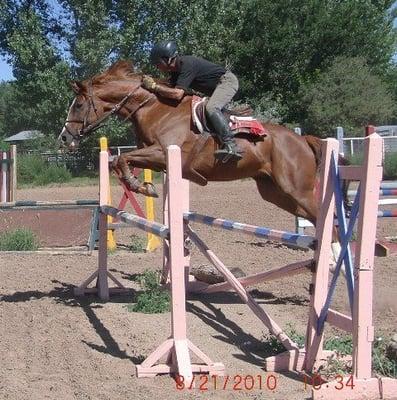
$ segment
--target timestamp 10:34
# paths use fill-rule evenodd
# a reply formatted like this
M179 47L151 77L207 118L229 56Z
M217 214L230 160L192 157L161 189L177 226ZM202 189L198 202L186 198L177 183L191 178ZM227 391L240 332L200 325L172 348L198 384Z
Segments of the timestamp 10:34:
M328 387L332 386L336 390L354 389L354 379L353 375L341 376L343 375L335 375L330 382L319 374L314 374L310 376L304 374L303 378L304 388L307 389L311 388L315 390L319 390L323 387Z

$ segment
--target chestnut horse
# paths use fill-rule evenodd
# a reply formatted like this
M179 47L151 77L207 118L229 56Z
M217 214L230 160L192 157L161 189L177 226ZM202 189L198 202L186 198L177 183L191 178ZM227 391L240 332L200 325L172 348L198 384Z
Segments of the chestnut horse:
M75 149L82 138L101 125L111 115L116 115L133 123L138 140L138 149L120 155L113 163L113 167L120 172L132 190L150 196L157 196L153 187L140 181L131 175L130 167L146 168L159 171L166 171L166 148L172 144L180 146L182 153L182 173L184 178L203 186L209 181L228 181L251 177L255 180L259 192L263 199L270 202L294 215L303 217L315 224L318 207L316 195L316 183L320 157L320 148L321 140L312 136L300 136L280 125L263 123L268 135L257 139L244 135L236 137L237 144L243 153L243 158L237 162L222 163L214 158L214 151L219 146L212 136L199 134L192 123L191 106L191 96L187 95L179 102L157 96L142 87L142 74L134 72L132 64L126 61L118 61L104 72L82 82L73 82L72 86L76 96L71 105L66 122L59 138L63 146Z

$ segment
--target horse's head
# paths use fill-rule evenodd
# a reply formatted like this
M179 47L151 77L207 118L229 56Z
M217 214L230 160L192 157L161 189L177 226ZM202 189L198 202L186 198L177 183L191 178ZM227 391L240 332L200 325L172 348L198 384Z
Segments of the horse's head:
M134 94L141 87L141 76L133 73L133 68L131 62L119 61L111 66L108 70L103 73L85 81L73 81L71 86L75 93L75 97L69 109L67 119L58 139L61 146L73 150L78 148L79 143L82 138L101 126L101 123L110 116L117 113L128 101L132 99ZM116 84L121 81L124 84Z
M62 131L58 138L61 145L72 150L77 148L81 139L85 136L85 129L89 126L103 114L103 107L99 104L103 102L95 101L92 80L90 80L89 83L85 82L73 81L71 85L76 95L69 109L68 116Z

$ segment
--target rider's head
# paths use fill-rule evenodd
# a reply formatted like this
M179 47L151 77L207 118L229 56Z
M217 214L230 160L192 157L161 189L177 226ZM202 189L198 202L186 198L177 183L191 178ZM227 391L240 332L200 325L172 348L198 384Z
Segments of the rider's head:
M161 70L164 71L168 71L172 70L175 65L175 61L178 53L176 43L173 41L165 41L155 44L153 47L150 54L150 59L151 63Z

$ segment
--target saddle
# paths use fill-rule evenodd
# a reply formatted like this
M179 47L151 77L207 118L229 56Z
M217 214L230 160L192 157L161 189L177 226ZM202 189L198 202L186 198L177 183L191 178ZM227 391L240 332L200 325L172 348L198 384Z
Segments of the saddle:
M231 131L234 135L243 133L257 138L267 136L267 132L260 122L252 116L253 112L252 108L246 105L242 105L230 110L228 109L223 110L224 115L229 124ZM205 107L208 101L208 98L202 98L198 96L193 96L192 101L192 117L193 123L200 133L209 132L213 131L208 120L207 122Z

